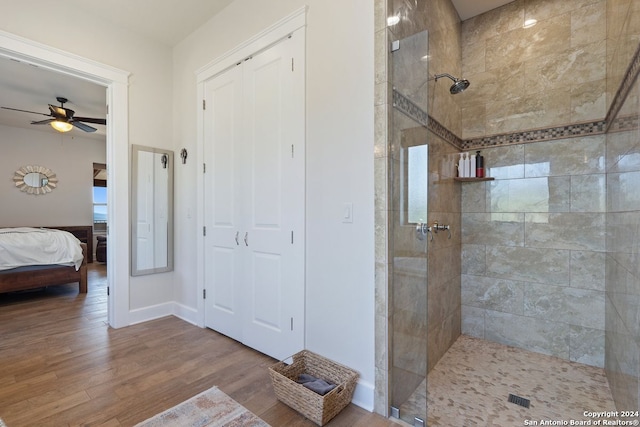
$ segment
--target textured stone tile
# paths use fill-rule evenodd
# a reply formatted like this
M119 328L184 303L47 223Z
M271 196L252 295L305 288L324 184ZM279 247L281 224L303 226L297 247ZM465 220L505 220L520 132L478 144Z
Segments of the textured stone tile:
M517 0L506 4L505 6L491 10L485 13L466 20L462 23L462 38L467 42L470 40L485 40L509 31L521 28L524 18L524 0Z
M604 292L566 287L537 284L528 284L524 291L524 315L541 319L596 329L604 330L605 312Z
M462 304L468 306L521 315L523 314L524 292L525 283L509 280L478 276L462 275Z
M525 150L523 145L514 145L512 146L491 148L483 150L482 154L484 158L486 176L495 178L496 180L505 179L524 178Z
M594 174L590 175L577 175L571 177L571 192L570 199L572 212L605 212L606 208L606 178L605 174Z
M595 90L591 82L602 81L606 78L606 65L605 61L606 45L605 39L586 45L582 45L558 51L549 51L544 54L526 62L525 67L525 78L528 83L525 88L526 94L534 94L542 91L546 93L570 85L574 87L588 83L587 89ZM604 118L603 114L597 118Z
M576 123L599 120L603 119L606 115L606 79L602 79L596 81L590 82L580 85L575 85L571 87L571 122Z
M640 191L637 190L640 188L640 172L623 172L619 173L612 173L608 174L607 190L608 208L612 211L635 211L640 210Z
M570 46L571 36L571 23L570 14L563 14L544 20L539 20L535 26L526 29L521 27L508 32L504 32L494 37L487 39L487 68L504 68L513 63L522 62L544 55L548 52L561 51Z
M569 286L569 278L570 252L565 250L513 247L487 247L487 276L521 281Z
M558 126L569 122L571 115L570 87L559 87L552 91L526 95L518 98L508 100L497 99L487 105L487 134L495 134L517 132L523 129L531 129Z
M594 42L606 40L606 0L600 0L574 9L571 13L571 47L589 44Z
M480 308L464 305L463 304L461 309L462 321L462 333L471 336L478 338L484 338L484 316L485 310Z
M461 200L462 212L468 213L473 212L486 212L486 193L487 181L482 181L480 182L469 182L461 185Z
M525 213L466 213L462 215L462 229L463 243L468 244L500 245L503 246L524 246L525 228Z
M607 172L617 172L640 171L640 141L638 137L637 131L621 132L611 133L606 136L606 146Z
M531 177L589 174L594 173L604 173L605 139L603 135L535 143L525 145L525 177Z
M549 193L557 188L550 186L548 178L528 178L524 179L496 180L488 183L487 204L491 213L495 213L534 212L549 212L551 209L550 203L552 195Z
M571 254L570 266L571 272L570 286L575 288L590 289L600 291L605 291L605 270L606 254L602 252L582 251L572 251Z
M463 335L458 339L436 367L429 373L426 384L417 388L418 402L427 391L428 426L523 426L526 420L587 420L582 413L589 408L596 408L600 411L616 411L606 376L602 369L575 363ZM510 393L530 399L532 405L527 409L506 401Z
M487 310L485 314L485 339L539 353L551 355L565 359L569 359L569 343L568 339L569 325L557 322Z
M479 275L484 275L486 272L486 266L485 245L480 245L462 244L462 274Z
M570 341L570 351L569 360L591 366L602 368L604 367L605 349L605 330L588 328L577 326L571 326L569 339Z
M547 19L579 10L580 10L600 0L577 0L558 2L554 0L525 0L525 20L532 18L539 20Z
M461 303L461 295L460 278L456 277L445 283L436 283L428 286L427 311L428 325L441 324L448 317L458 310Z
M605 251L605 215L601 213L526 213L525 218L525 239L527 247L540 248Z

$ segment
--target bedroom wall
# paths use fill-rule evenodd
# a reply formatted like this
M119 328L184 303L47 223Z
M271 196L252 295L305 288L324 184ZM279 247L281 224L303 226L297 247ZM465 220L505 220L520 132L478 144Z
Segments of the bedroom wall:
M104 163L106 159L106 146L104 141L61 134L4 126L0 125L0 194L3 206L0 227L92 225L92 213L93 162ZM45 195L34 196L20 191L15 187L12 179L16 170L25 165L35 165L44 166L55 172L59 181L57 188Z
M195 155L197 151L196 70L307 4L306 147L307 151L306 180L306 347L358 370L361 376L354 401L370 410L373 406L374 362L374 314L373 95L373 3L366 0L281 0L275 3L256 0L237 0L174 48L174 140ZM202 167L199 163L189 162L176 168L176 183L182 190L176 197L176 301L187 310L197 308L196 275L196 181ZM345 202L353 202L353 224L341 222L342 206Z
M5 2L0 17L0 29L19 36L130 72L129 83L129 143L169 149L173 149L172 123L166 116L171 113L172 95L172 77L171 48L114 25L85 12L79 7L51 7L51 3L43 0L26 0L18 2ZM173 272L129 278L129 322L137 322L170 313L173 296ZM129 239L119 235L120 248L111 248L118 253L129 253ZM121 201L118 205L128 206L129 192L119 192L116 197ZM122 217L118 222L128 222L129 212L125 209L116 213ZM140 7L140 18L144 19L145 10ZM128 171L128 160L126 165L120 165L121 170ZM37 10L46 10L46 13L32 13ZM127 229L120 232L127 233Z

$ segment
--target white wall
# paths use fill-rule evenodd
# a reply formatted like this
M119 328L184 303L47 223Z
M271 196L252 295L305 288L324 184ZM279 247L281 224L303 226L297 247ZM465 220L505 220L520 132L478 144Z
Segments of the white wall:
M171 120L167 118L167 111L171 111L172 97L172 75L171 48L152 41L110 24L104 20L73 7L55 7L51 2L43 0L26 0L17 2L4 2L0 19L0 29L16 35L130 72L129 84L129 143L169 149L173 148ZM130 308L133 313L132 322L164 313L173 296L173 273L167 273L130 278ZM123 247L114 248L117 253L128 252L129 239L117 238ZM128 211L118 211L116 215L129 216ZM128 165L120 165L122 170L128 170ZM128 194L118 195L127 200Z
M306 107L307 120L306 251L306 347L360 371L361 378L354 401L370 410L373 406L374 364L374 219L373 162L373 3L366 0L280 0L276 2L257 0L237 0L174 48L174 129L175 151L184 145L194 156L197 150L197 108L195 71L304 5L308 5ZM196 183L203 166L191 156L186 165L176 165L176 182L179 189L176 193L176 277L175 300L188 312L196 309L199 296L196 292L196 208L197 202ZM342 223L342 204L353 202L353 224Z
M93 221L92 193L93 183L93 163L105 163L106 151L105 141L62 134L4 126L0 125L0 198L2 202L2 214L0 218L0 227L29 226L57 226L92 225ZM15 170L28 165L35 165L47 167L55 173L59 181L58 186L50 193L43 195L31 195L17 189L12 180Z

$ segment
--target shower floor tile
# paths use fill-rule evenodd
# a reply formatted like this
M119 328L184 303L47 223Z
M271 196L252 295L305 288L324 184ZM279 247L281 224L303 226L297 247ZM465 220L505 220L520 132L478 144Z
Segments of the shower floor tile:
M545 425L543 421L561 422L552 425L580 425L571 421L591 419L583 415L585 411L616 411L607 380L602 369L462 335L458 339L428 375L429 393L423 387L416 390L416 394L427 395L428 426L510 426ZM507 401L510 393L530 400L530 408L525 408ZM604 418L592 418L593 422ZM403 411L410 409L404 406Z

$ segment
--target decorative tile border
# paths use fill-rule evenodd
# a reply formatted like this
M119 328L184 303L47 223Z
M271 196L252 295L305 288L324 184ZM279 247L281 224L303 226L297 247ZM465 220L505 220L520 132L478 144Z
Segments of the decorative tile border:
M393 107L394 107L407 116L428 129L447 142L453 145L458 149L462 149L462 140L431 116L426 113L423 109L394 88L393 91Z
M545 141L601 134L605 133L606 123L603 119L595 122L572 124L555 127L503 134L472 139L464 140L462 145L464 150L471 148L475 148L527 143Z
M627 131L636 129L640 128L640 115L632 115L630 116L618 117L609 124L607 132L616 132Z

